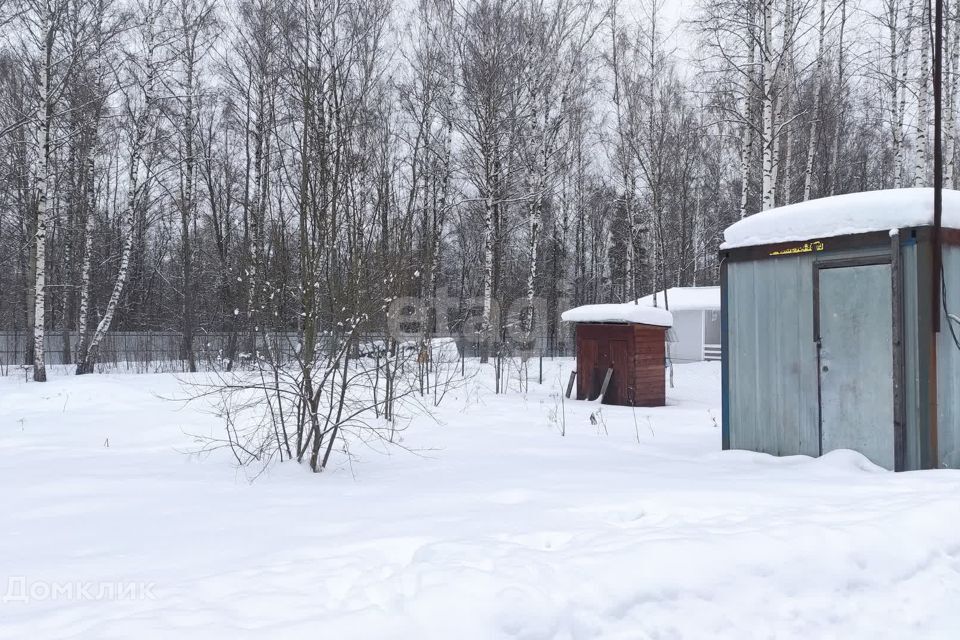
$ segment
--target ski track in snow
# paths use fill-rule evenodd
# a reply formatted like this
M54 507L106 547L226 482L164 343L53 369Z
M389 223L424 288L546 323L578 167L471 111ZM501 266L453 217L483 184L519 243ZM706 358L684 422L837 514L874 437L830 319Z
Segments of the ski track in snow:
M44 385L0 377L0 638L415 638L422 639L753 638L958 638L960 626L960 471L885 472L854 452L838 451L817 459L720 451L719 364L678 365L667 408L603 407L598 424L589 422L596 403L565 401L566 437L553 418L572 360L545 362L545 384L495 397L486 377L450 394L433 419L419 416L402 435L404 447L383 453L357 445L352 466L341 458L332 470L318 477L291 463L277 466L251 483L224 450L202 457L186 454L196 446L189 434L220 434L218 421L198 404L183 405L162 399L184 393L172 374L56 376ZM148 598L10 598L9 585L19 580L28 586L150 584Z

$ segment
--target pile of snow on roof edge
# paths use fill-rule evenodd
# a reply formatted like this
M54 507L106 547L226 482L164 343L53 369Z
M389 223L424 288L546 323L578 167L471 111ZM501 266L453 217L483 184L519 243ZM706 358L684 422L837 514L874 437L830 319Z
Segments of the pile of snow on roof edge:
M673 323L672 314L664 309L631 303L623 303L619 304L597 304L580 306L569 310L562 313L561 317L564 322L631 323L667 327L671 327Z
M776 208L744 218L726 229L721 249L725 249L814 239L932 225L933 221L933 188L907 188L854 193L822 198ZM960 229L960 191L943 189L943 227Z
M720 310L721 306L720 286L704 286L702 287L672 287L668 289L666 299L662 290L655 293L639 298L639 304L649 306L655 306L663 308L669 307L669 311L712 310Z

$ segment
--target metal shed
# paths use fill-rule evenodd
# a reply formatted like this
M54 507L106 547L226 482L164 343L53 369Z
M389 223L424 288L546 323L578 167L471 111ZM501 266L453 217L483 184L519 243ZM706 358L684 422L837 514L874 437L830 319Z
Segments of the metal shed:
M805 202L751 216L728 228L721 248L723 449L748 449L778 455L819 455L841 447L856 450L887 469L960 468L960 341L960 191L943 191L942 288L934 283L933 189L903 189L854 194Z
M576 377L577 399L600 400L605 404L628 406L665 406L665 343L666 333L672 323L672 315L665 310L628 303L591 305L576 308L563 313L562 320L576 323Z

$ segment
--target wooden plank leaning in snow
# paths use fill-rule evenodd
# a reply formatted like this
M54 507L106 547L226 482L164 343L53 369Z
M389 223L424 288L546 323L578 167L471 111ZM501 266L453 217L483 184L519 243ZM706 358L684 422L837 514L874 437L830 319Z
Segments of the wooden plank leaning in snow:
M933 219L933 188L912 188L875 191L842 195L812 200L769 210L745 218L726 229L721 249L728 249L793 241L802 241L911 227L932 225ZM960 229L960 191L943 190L943 227Z

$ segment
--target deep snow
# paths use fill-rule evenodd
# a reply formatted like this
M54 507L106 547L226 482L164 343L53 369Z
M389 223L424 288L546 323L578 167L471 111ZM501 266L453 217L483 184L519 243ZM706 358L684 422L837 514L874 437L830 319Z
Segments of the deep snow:
M190 433L218 433L217 420L198 405L183 406L160 398L183 393L173 374L54 377L47 385L0 378L0 638L375 638L485 640L500 638L957 638L960 628L960 471L888 473L849 451L815 459L720 451L719 368L715 362L678 366L669 407L654 409L604 408L591 424L595 403L565 401L566 437L559 433L559 391L573 361L548 363L545 384L495 397L485 376L449 397L435 418L417 417L403 434L405 450L353 449L360 458L317 477L286 463L250 484L222 450L201 458L183 453L196 447ZM9 584L22 584L38 598L10 598ZM90 597L102 588L127 597Z

